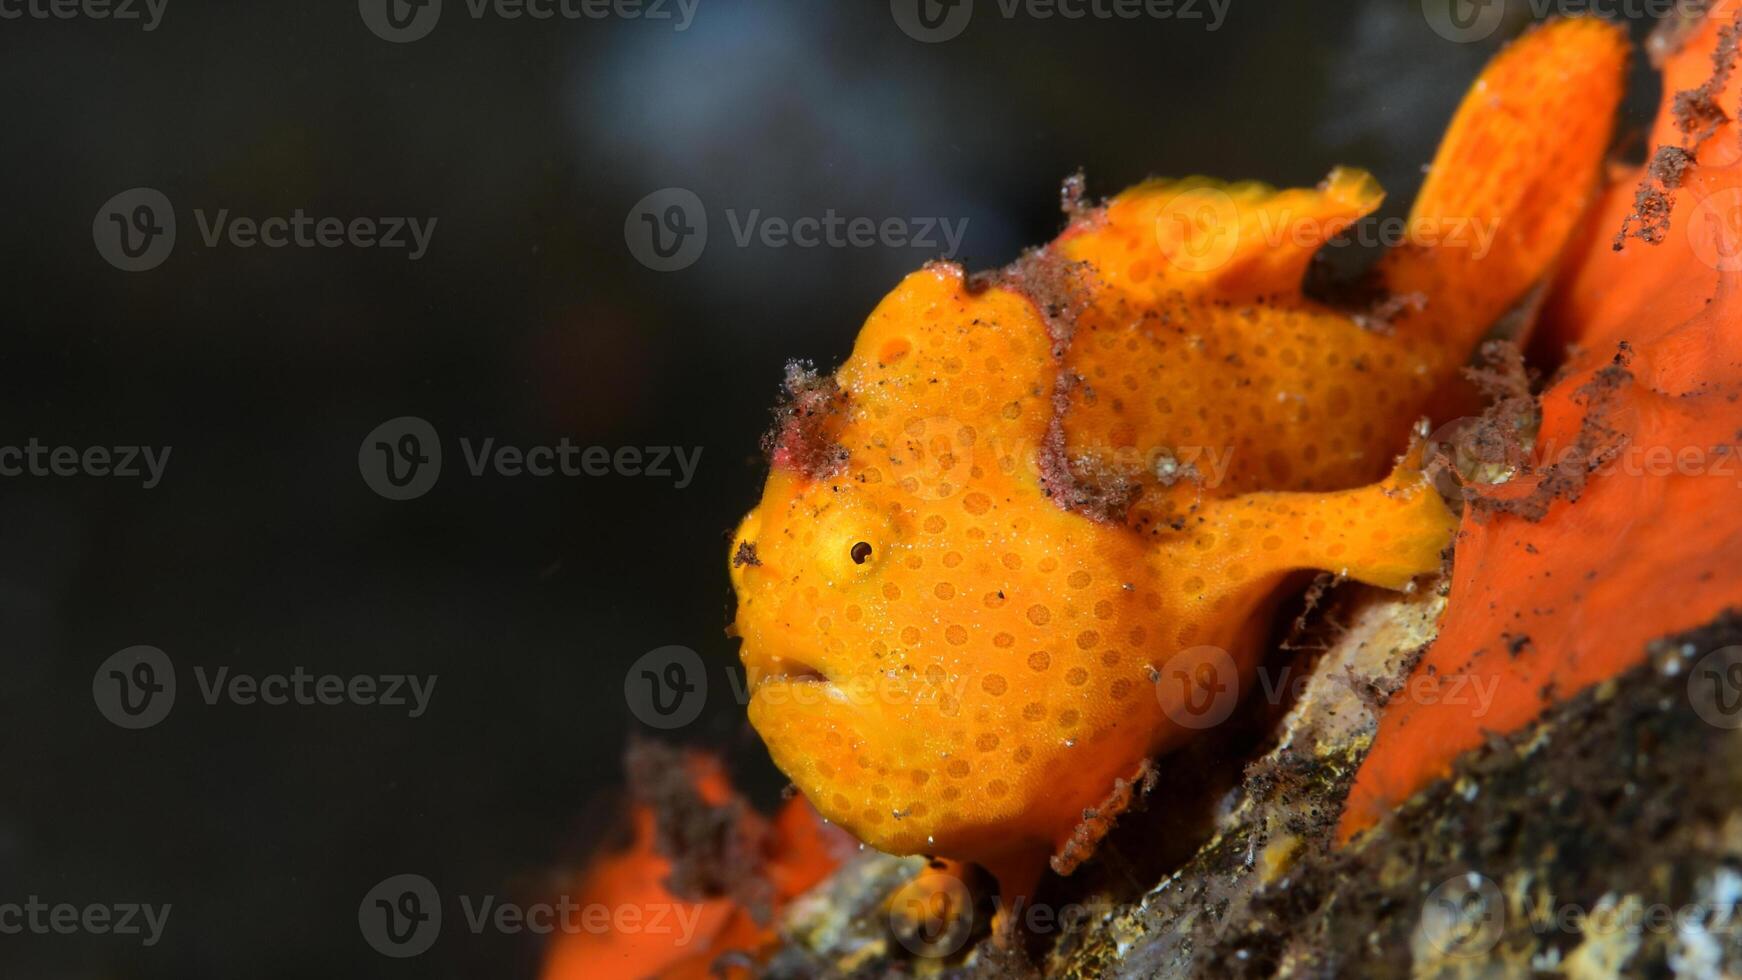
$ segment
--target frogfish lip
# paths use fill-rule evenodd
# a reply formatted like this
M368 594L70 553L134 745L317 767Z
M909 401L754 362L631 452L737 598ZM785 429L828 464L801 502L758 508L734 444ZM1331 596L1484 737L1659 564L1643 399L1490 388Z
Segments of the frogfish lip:
M748 688L754 694L766 686L781 684L833 686L833 682L823 670L802 659L782 656L762 656L754 657L747 654L743 657L747 674Z

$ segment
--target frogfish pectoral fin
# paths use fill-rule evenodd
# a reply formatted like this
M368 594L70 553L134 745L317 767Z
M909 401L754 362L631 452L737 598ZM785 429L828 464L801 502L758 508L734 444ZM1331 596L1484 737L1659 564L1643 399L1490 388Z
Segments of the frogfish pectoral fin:
M1319 570L1380 587L1403 590L1415 577L1438 571L1457 527L1457 517L1422 471L1419 441L1385 480L1367 487L1324 493L1253 493L1207 504L1202 533L1238 536L1254 546L1240 549L1241 568L1228 568L1226 578L1242 582L1299 570Z

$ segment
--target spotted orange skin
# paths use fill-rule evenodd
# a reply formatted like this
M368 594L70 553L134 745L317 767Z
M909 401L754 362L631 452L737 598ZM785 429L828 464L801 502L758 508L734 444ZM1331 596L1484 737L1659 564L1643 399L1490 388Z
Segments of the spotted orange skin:
M1564 205L1527 237L1503 233L1522 200L1453 188L1418 200L1417 215L1485 214L1503 230L1474 278L1445 279L1468 260L1413 246L1394 253L1385 274L1403 282L1456 286L1456 301L1426 302L1384 334L1302 297L1299 280L1314 246L1379 203L1370 177L1341 170L1315 191L1195 181L1147 183L1081 216L1039 257L1068 279L1078 305L1062 330L1057 299L1018 275L974 290L955 266L932 265L907 277L872 313L835 380L840 394L819 432L842 451L838 464L822 472L779 464L731 543L741 654L753 690L748 715L779 766L825 816L884 852L942 854L1004 871L1033 866L1060 848L1084 815L1145 760L1200 732L1204 699L1236 695L1250 678L1270 603L1295 572L1319 568L1392 589L1439 567L1454 518L1410 462L1385 477L1434 391L1455 374L1483 329L1542 273L1570 229L1608 137L1624 48L1613 29L1578 20L1540 31L1501 56L1474 97L1454 124L1489 140L1493 133L1469 120L1498 112L1502 131L1530 141L1517 149L1526 193L1556 195ZM1571 76L1584 88L1540 109L1562 119L1559 128L1513 126L1521 110L1546 98L1526 65ZM1121 488L1120 506L1091 513L1061 493L1061 466L1074 483L1110 482ZM1195 448L1226 465L1181 466ZM1458 161L1472 149L1452 139L1440 159ZM1532 155L1562 170L1544 174L1528 165ZM1277 244L1276 223L1301 230Z
M1104 286L1079 320L1065 363L1075 377L1064 422L1071 457L1119 467L1145 488L1138 516L1165 520L1199 498L1265 490L1335 490L1368 483L1385 474L1434 390L1465 358L1469 337L1450 338L1425 323L1407 325L1408 340L1374 331L1299 294L1305 258L1326 239L1379 205L1383 193L1366 173L1340 168L1319 189L1276 192L1255 183L1225 187L1201 181L1159 182L1122 194L1102 213L1069 229L1057 248L1068 260L1088 262ZM1217 219L1202 257L1156 255L1155 236L1185 215ZM1158 448L1178 462L1195 462L1201 479L1162 486L1145 470ZM1197 263L1239 246L1242 238L1277 239L1304 246L1240 253L1198 275ZM1255 216L1250 228L1222 231L1239 215Z

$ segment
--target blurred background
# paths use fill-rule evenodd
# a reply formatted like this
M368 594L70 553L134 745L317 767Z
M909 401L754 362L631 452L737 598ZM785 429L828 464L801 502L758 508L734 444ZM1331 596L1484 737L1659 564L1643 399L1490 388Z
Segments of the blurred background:
M1059 181L1081 167L1096 198L1152 175L1206 174L1309 186L1340 162L1371 168L1392 194L1384 216L1402 215L1449 114L1482 63L1546 3L1518 3L1483 37L1448 39L1420 0L1181 0L1170 17L1048 19L983 0L941 40L886 0L700 0L691 8L622 6L608 18L514 18L456 0L383 19L377 0L260 4L168 0L150 31L139 21L34 15L26 0L5 0L0 21L5 233L0 446L171 447L162 478L0 476L0 902L169 903L174 910L156 946L118 935L0 935L0 974L10 977L534 976L543 939L453 926L418 960L384 959L358 933L358 901L387 875L421 873L447 895L535 897L581 866L610 829L628 735L649 729L624 696L632 663L657 647L690 647L706 666L708 694L695 720L660 737L729 749L739 783L769 802L783 785L742 718L726 576L726 534L757 497L765 469L758 448L788 358L838 364L873 304L906 272L947 251L943 227L961 230L956 257L974 270L998 266L1057 233ZM290 674L437 676L427 711L381 705L206 704L195 674ZM687 485L681 475L472 476L459 441L517 446L681 447L700 462ZM293 216L411 218L432 229L426 249L347 246L270 248L204 240L202 221ZM107 657L138 644L163 650L179 682L172 712L141 731L112 724L92 695ZM409 415L438 432L445 466L426 494L396 501L373 490L358 462L372 429ZM108 201L139 186L159 191L175 210L174 249L147 271L117 269L99 247ZM830 215L898 221L924 242L808 247L738 237L751 222ZM669 231L670 187L693 193L708 235L672 272L650 268L640 209ZM1641 131L1656 97L1640 69L1625 131Z

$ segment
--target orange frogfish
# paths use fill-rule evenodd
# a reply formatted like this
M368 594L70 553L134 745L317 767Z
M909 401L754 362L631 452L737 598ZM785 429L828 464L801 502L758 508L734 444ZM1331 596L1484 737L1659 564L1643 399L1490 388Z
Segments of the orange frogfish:
M973 860L995 873L1007 895L1027 895L1047 861L1066 874L1082 853L1072 842L1086 811L1118 797L1147 762L1208 726L1251 677L1278 593L1312 569L1396 590L1440 568L1456 519L1406 451L1416 425L1459 374L1481 337L1544 279L1595 189L1621 90L1627 47L1621 31L1594 19L1566 19L1532 32L1495 58L1459 108L1409 220L1409 236L1373 270L1383 300L1359 316L1306 297L1301 284L1315 251L1379 205L1383 194L1367 173L1338 168L1315 190L1202 180L1151 180L1092 208L1067 193L1067 229L1002 272L973 277L940 262L908 276L869 316L848 359L830 379L794 371L763 497L735 532L730 559L752 722L780 767L824 816L882 851Z

